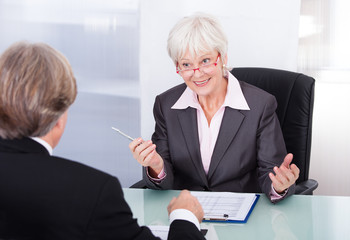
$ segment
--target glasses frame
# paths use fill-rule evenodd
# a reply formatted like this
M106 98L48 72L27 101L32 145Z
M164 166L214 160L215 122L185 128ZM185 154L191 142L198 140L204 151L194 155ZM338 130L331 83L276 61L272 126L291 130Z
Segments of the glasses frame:
M194 75L196 70L197 70L203 73L201 69L204 67L206 68L212 65L217 66L219 60L220 54L220 52L217 57L216 62L208 64L209 65L205 65L197 68L189 69L180 70L178 64L178 62L176 68L176 73L181 75L181 72L185 72L192 71L193 69L193 74L190 76L193 76Z

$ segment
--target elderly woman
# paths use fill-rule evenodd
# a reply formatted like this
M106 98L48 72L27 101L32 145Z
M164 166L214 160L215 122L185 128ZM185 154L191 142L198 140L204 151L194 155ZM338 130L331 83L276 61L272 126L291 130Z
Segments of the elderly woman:
M294 193L295 182L299 175L299 169L292 162L293 154L287 154L279 122L275 113L277 105L275 97L258 88L236 79L226 68L227 58L227 39L218 21L210 15L204 14L196 14L184 18L177 23L170 32L168 39L168 52L176 67L176 71L183 78L184 83L174 87L156 97L154 108L154 114L156 125L152 140L145 141L140 137L130 143L129 147L134 157L144 168L143 177L148 187L156 189L180 189L243 192L263 192L274 202Z

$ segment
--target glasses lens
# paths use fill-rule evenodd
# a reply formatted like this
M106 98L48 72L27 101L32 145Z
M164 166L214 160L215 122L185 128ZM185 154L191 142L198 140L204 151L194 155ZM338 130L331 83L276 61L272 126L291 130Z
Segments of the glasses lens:
M188 70L184 70L180 72L182 76L186 78L190 77L194 74L194 70L192 69Z
M214 63L204 66L203 66L199 69L203 72L201 73L210 74L215 70L215 68L216 64Z
M183 78L188 78L193 76L195 72L195 71L199 71L204 74L212 74L214 71L217 64L217 62L213 63L210 63L206 65L202 65L201 67L194 69L183 69L178 72Z

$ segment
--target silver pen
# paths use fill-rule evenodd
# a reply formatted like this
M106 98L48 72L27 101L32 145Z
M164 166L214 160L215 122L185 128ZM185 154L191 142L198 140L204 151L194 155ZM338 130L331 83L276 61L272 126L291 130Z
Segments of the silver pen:
M215 215L204 216L203 220L210 221L227 221L229 216L228 214L222 214L224 215L220 215L214 216Z
M119 129L112 127L112 129L116 131L120 134L132 141L135 139L133 138L119 130Z

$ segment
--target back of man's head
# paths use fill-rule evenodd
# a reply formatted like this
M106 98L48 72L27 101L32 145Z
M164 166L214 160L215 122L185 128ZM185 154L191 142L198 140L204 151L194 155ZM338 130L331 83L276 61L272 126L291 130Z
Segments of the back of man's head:
M0 137L4 139L15 139L25 137L40 137L46 135L51 129L60 117L75 100L77 93L76 81L69 63L67 59L59 52L48 45L43 43L35 43L19 42L9 47L0 57Z

